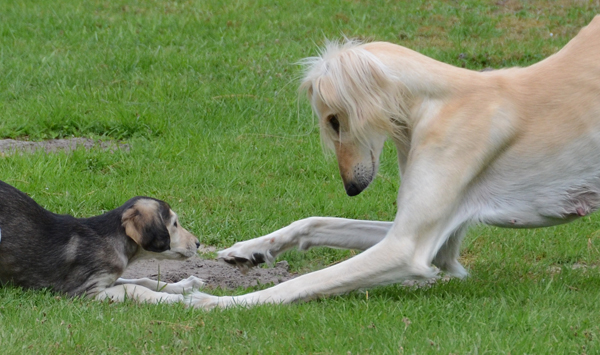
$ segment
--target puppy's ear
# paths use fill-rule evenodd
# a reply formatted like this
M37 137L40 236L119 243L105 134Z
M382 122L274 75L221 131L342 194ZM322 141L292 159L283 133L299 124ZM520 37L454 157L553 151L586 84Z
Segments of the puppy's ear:
M154 200L148 199L141 199L125 210L122 216L122 224L125 229L125 233L139 245L144 249L153 252L162 252L170 249L170 236L162 216L164 213L163 206Z

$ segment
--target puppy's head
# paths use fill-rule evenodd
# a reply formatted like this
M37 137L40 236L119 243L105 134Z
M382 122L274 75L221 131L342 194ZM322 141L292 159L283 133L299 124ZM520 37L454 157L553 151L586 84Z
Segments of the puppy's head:
M182 227L179 223L177 216L166 202L146 197L137 197L127 202L126 207L122 215L122 224L128 237L135 241L144 251L152 253L148 257L160 259L186 259L195 255L199 244L198 239Z

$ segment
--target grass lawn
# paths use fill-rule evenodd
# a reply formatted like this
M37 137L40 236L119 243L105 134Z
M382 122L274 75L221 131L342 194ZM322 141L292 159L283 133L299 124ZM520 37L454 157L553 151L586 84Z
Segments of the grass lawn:
M598 0L548 1L335 1L66 0L4 0L0 2L0 138L39 140L72 136L122 140L132 146L129 152L78 151L71 153L0 156L0 179L21 189L52 211L88 217L116 207L134 195L148 195L168 201L180 216L182 223L204 243L223 247L273 231L297 219L317 215L392 221L399 182L394 149L386 145L378 177L367 191L353 199L345 196L335 160L322 152L317 125L306 100L298 97L299 60L315 54L325 38L354 37L395 42L454 65L475 69L530 65L557 51L600 11ZM505 230L488 227L473 228L465 241L462 260L471 273L469 280L441 282L428 288L414 289L394 285L301 304L205 312L173 305L110 304L62 297L52 293L0 287L0 341L2 354L246 353L271 354L311 353L316 354L600 354L600 214L567 225L539 230ZM306 253L290 252L284 255L295 271L310 271L350 257L352 252L318 249Z

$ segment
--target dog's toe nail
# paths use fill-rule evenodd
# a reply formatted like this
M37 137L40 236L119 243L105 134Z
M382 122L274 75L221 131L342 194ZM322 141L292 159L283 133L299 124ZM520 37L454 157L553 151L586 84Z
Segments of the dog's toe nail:
M237 257L234 257L235 262L238 264L244 264L244 265L248 263L250 261L246 258L240 257L235 256Z
M221 259L225 262L231 265L237 265L236 261L234 259L230 258L223 258L225 259Z
M252 257L253 263L255 265L257 265L265 262L266 261L264 255L261 253L254 253Z

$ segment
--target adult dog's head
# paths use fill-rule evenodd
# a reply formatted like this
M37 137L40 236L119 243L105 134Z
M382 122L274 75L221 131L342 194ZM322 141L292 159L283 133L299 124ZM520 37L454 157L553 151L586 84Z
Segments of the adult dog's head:
M140 253L147 257L158 259L186 259L195 255L199 244L198 239L180 225L177 214L171 210L170 206L166 202L147 197L135 197L127 202L121 220L126 234L141 247Z
M349 196L355 196L364 190L375 177L379 164L379 158L387 136L404 134L404 123L405 101L390 71L366 46L373 46L377 44L363 45L349 40L345 44L328 43L318 57L307 58L303 62L306 66L306 73L300 89L307 92L314 111L318 115L321 128L321 135L325 145L335 150L344 187Z

